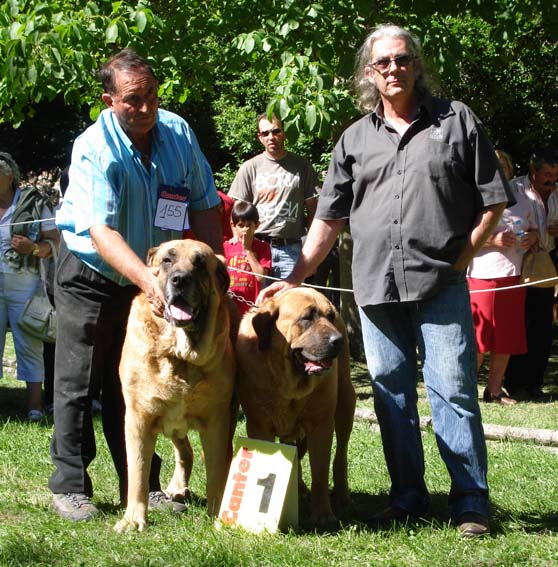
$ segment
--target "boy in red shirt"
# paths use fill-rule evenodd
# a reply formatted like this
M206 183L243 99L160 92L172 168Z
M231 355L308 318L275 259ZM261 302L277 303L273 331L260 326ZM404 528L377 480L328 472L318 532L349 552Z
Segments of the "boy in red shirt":
M251 306L235 296L236 295L250 302L254 303L260 291L263 277L271 272L271 249L269 244L253 237L255 232L259 225L259 215L256 207L251 203L243 201L235 201L231 214L231 226L234 237L225 241L223 245L230 277L230 291L234 294L233 298L242 316ZM239 271L229 268L237 268L244 271ZM243 273L246 271L254 273Z

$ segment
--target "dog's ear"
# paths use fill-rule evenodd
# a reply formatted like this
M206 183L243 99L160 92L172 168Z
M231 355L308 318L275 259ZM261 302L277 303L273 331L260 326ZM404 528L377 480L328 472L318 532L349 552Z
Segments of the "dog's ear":
M215 271L215 275L216 281L218 287L221 291L223 295L227 293L230 283L230 277L226 267L218 257L217 262L217 266Z
M258 338L258 344L259 350L267 350L271 345L271 340L273 328L278 317L279 311L273 300L268 300L252 319L252 325Z
M148 266L152 266L153 260L153 259L159 248L158 246L156 247L152 247L148 250L147 254L146 263Z

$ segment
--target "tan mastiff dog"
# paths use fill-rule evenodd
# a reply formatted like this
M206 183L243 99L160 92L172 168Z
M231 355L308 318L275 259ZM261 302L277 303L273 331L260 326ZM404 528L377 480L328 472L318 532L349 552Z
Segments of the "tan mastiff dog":
M333 467L334 499L339 506L345 506L350 500L347 476L347 453L349 439L352 429L356 398L350 375L348 342L344 324L334 307L323 294L309 288L296 288L267 300L259 307L251 310L242 318L236 347L238 370L238 388L239 400L247 418L247 432L249 437L271 441L278 438L283 442L299 444L299 458L308 450L311 469L311 521L318 526L328 529L337 525L337 520L332 510L328 489L329 470L333 435L335 429L337 446Z
M227 476L228 462L232 453L231 402L234 384L235 364L233 348L230 337L230 301L227 295L229 277L223 264L206 244L191 240L174 240L150 250L148 264L159 270L157 276L167 304L165 318L154 316L145 294L139 294L132 303L120 366L120 373L126 406L125 429L129 481L127 507L124 518L114 526L117 531L145 529L147 518L149 469L158 433L171 438L175 448L175 471L165 493L173 499L183 499L188 494L188 484L192 466L192 450L186 434L192 428L199 432L205 457L207 481L207 504L210 515L218 512Z

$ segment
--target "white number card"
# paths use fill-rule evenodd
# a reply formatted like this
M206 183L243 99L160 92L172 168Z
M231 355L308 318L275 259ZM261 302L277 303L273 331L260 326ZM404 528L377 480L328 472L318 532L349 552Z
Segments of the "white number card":
M155 219L154 223L155 227L167 230L182 231L189 228L188 215L188 209L189 201L188 196L189 192L186 187L172 187L163 185L158 188L158 198Z
M266 530L271 532L289 527L297 528L298 523L298 475L297 452L295 446L239 437L236 444L235 454L230 467L229 474L216 526L223 525L237 525L256 533Z

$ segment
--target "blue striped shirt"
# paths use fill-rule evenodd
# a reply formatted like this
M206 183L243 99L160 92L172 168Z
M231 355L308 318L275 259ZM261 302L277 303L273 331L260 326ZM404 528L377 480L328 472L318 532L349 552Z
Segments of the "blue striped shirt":
M140 153L134 146L119 124L117 118L109 109L104 109L96 122L77 138L74 144L69 174L70 182L56 220L69 249L91 268L120 285L128 285L129 281L109 266L94 249L88 229L95 225L106 225L119 232L138 257L145 259L150 248L169 240L183 237L181 232L160 229L154 226L158 190L163 186L172 187L182 193L189 191L189 208L194 211L209 209L219 204L219 197L216 191L210 166L200 149L194 133L182 118L165 110L159 110L157 123L152 132L150 172L142 165Z

